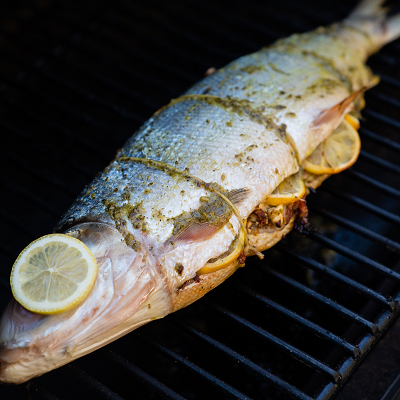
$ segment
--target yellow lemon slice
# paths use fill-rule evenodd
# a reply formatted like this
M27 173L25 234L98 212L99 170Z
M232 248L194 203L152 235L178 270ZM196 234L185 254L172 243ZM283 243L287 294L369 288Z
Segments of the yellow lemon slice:
M282 204L287 204L292 203L303 197L305 193L306 189L302 178L300 172L299 172L285 179L271 194L266 200L267 205L276 206Z
M228 250L219 258L215 260L211 260L203 267L197 272L198 275L211 273L217 271L226 267L238 258L240 254L244 248L244 233L242 229L240 229L240 232L237 238L233 242Z
M358 119L350 114L347 114L345 117L346 121L348 121L355 130L358 130L360 127L360 123Z
M88 294L96 278L97 266L94 256L84 243L77 239L63 234L51 234L42 237L29 244L19 255L13 266L10 279L12 292L15 298L22 306L31 311L41 314L54 314L66 311L78 305Z
M324 141L320 144L318 146L310 156L304 160L303 165L305 170L314 174L336 174L348 168L356 162L360 151L361 143L358 133L347 120L344 120L340 126Z

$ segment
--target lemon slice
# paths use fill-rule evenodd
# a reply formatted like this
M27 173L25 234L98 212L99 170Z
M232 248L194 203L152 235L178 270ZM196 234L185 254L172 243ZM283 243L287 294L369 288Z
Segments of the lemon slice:
M360 123L358 119L350 114L347 114L345 117L345 118L351 125L354 129L358 130L360 127Z
M94 256L84 243L77 239L63 234L51 234L42 237L29 244L19 255L12 268L10 280L12 292L15 298L22 306L31 311L41 314L54 314L64 312L78 305L88 294L96 278L97 266Z
M226 253L227 255L222 257L218 259L213 262L209 262L196 273L199 275L206 274L217 271L226 267L238 258L240 254L244 248L244 234L241 228L239 235L233 242L230 247Z
M271 194L266 200L267 205L276 206L282 204L287 204L292 203L303 197L306 191L304 183L300 173L299 172L290 176L283 181Z
M303 162L303 166L306 171L316 174L336 174L350 167L357 159L360 151L361 143L358 133L347 120L344 120L334 132L314 150L312 154Z

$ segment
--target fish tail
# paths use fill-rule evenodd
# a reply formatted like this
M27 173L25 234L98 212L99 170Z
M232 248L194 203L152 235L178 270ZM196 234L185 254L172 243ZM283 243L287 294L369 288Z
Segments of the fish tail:
M378 50L386 44L400 37L400 13L389 17L387 14L390 9L388 7L384 7L385 0L362 0L345 21L367 33L373 41L373 49L371 49L371 53Z
M352 12L349 17L350 19L354 18L371 17L376 17L378 16L385 17L387 9L383 7L385 0L362 0Z

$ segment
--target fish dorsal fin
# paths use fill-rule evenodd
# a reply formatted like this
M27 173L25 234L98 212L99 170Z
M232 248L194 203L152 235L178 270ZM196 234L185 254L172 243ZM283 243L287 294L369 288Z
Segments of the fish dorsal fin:
M354 92L349 96L331 108L324 111L315 119L311 125L311 128L317 128L323 125L328 124L332 124L336 126L342 118L344 114L348 111L347 109L360 93L364 92L367 88L365 86Z

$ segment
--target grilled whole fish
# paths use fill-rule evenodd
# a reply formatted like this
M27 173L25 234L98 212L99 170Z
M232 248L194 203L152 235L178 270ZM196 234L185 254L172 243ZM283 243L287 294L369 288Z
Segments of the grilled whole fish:
M365 65L366 58L382 46L400 35L400 17L385 18L380 1L363 1L350 17L341 23L284 39L258 52L241 58L209 76L158 112L130 139L107 168L84 190L56 227L56 231L76 237L85 243L96 257L98 273L93 289L85 300L74 309L57 315L41 315L30 312L14 301L9 304L0 322L0 382L20 383L58 367L95 350L152 320L163 317L193 302L221 283L233 273L243 261L243 255L236 254L224 268L205 274L197 274L205 265L229 255L241 238L243 222L284 179L298 172L302 161L341 123L346 113L363 107L361 91L376 84L377 80ZM247 254L256 253L272 245L293 227L292 217L284 228L267 239L250 241L246 249Z

